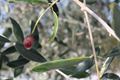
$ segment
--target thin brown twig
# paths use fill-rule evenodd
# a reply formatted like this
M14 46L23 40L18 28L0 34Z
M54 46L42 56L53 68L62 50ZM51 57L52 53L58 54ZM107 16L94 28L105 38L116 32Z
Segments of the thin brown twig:
M85 4L78 0L73 0L74 2L87 12L97 20L101 23L108 32L110 34L116 39L119 41L120 41L120 39L116 34L113 29L111 29L109 25L102 19L89 8L85 5L83 5Z
M84 11L85 18L88 28L90 39L92 47L93 54L96 68L97 75L99 80L100 80L100 76L99 73L100 75L99 70L98 63L96 54L95 49L93 37L92 33L89 19L88 15L86 11Z

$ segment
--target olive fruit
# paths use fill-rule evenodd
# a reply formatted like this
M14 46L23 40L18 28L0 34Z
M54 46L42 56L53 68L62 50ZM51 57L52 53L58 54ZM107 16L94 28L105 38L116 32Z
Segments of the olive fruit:
M35 41L35 39L33 35L28 35L28 36L24 38L23 44L26 49L31 49Z

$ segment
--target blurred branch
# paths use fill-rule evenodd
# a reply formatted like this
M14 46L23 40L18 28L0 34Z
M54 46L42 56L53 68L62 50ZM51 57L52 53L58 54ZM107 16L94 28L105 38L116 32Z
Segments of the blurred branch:
M116 39L119 41L120 41L119 37L115 34L114 30L110 28L110 26L102 19L90 9L85 5L83 5L85 4L78 0L73 0L76 4L80 6L82 10L84 10L94 17L95 18L103 25L110 35L111 35Z

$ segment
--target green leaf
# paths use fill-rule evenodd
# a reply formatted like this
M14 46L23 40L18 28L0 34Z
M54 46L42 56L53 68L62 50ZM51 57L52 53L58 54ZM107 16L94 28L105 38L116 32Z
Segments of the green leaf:
M10 54L16 52L15 46L12 46L8 48L1 53L3 55L4 55Z
M58 69L69 66L72 66L86 60L90 58L91 57L76 57L76 58L62 59L58 60L50 61L43 63L42 63L38 66L34 67L32 70L36 72L43 72L53 69Z
M102 80L120 80L120 77L117 75L113 73L106 73L102 76Z
M72 77L79 78L85 78L89 76L90 74L87 72L77 72L77 73L72 75Z
M84 61L78 64L77 69L79 71L84 72L90 68L94 65L94 59L92 58L89 59Z
M110 8L112 12L112 19L113 17L112 22L112 26L117 36L120 38L120 11L119 6L115 3L114 2L110 4Z
M0 70L1 70L3 62L3 58L1 54L0 56Z
M24 39L23 33L21 29L19 24L12 18L10 18L11 22L13 26L13 31L16 38L18 42L22 43Z
M23 66L29 62L30 61L21 56L20 55L18 59L7 63L8 66L13 68L18 67L19 67Z
M4 43L9 42L11 41L5 37L6 36L0 35L0 43Z
M111 51L103 56L107 57L111 57L118 56L120 55L120 48L118 47L114 47L113 49L112 47L112 50L109 50Z
M110 66L111 62L113 61L114 57L108 57L105 61L103 65L102 66L100 73L100 77L102 77L105 72L106 70L107 72L107 70Z
M54 19L54 28L51 36L49 40L51 42L54 40L57 34L58 28L58 18L57 14L53 11Z
M7 28L3 34L4 36L8 38L9 37L10 37L12 33L12 29L11 28Z
M90 76L88 75L90 74L85 71L92 67L94 63L93 58L91 58L82 62L77 65L76 65L65 67L61 69L60 70L64 73L68 75L71 75L72 77L79 78L84 78Z
M7 28L3 34L5 37L5 38L9 38L12 32L11 28ZM0 50L4 45L6 43L1 42L0 43Z
M17 77L18 76L23 72L24 66L20 66L22 67L18 67L14 69L14 77Z
M34 37L35 38L35 42L32 47L35 49L36 49L40 46L39 41L39 35L38 28L36 27L33 33L32 33L33 27L34 29L35 22L33 20L31 23L31 32Z
M84 71L79 71L75 65L74 66L66 67L59 70L68 75L71 75L71 77L80 78L84 78L89 76L89 73L88 73Z
M23 45L19 43L15 43L17 44L15 46L17 51L24 57L29 60L32 60L38 62L45 62L46 60L42 55L35 50L33 49L25 49Z

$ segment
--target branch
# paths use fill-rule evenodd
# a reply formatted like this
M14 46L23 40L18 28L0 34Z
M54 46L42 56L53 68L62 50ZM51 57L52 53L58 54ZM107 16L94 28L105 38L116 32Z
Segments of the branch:
M111 29L109 25L102 19L90 9L85 5L83 5L85 4L78 0L73 0L76 4L80 6L82 10L84 10L94 17L94 18L100 22L108 32L110 34L116 39L119 41L120 41L120 39L116 34L113 29Z

